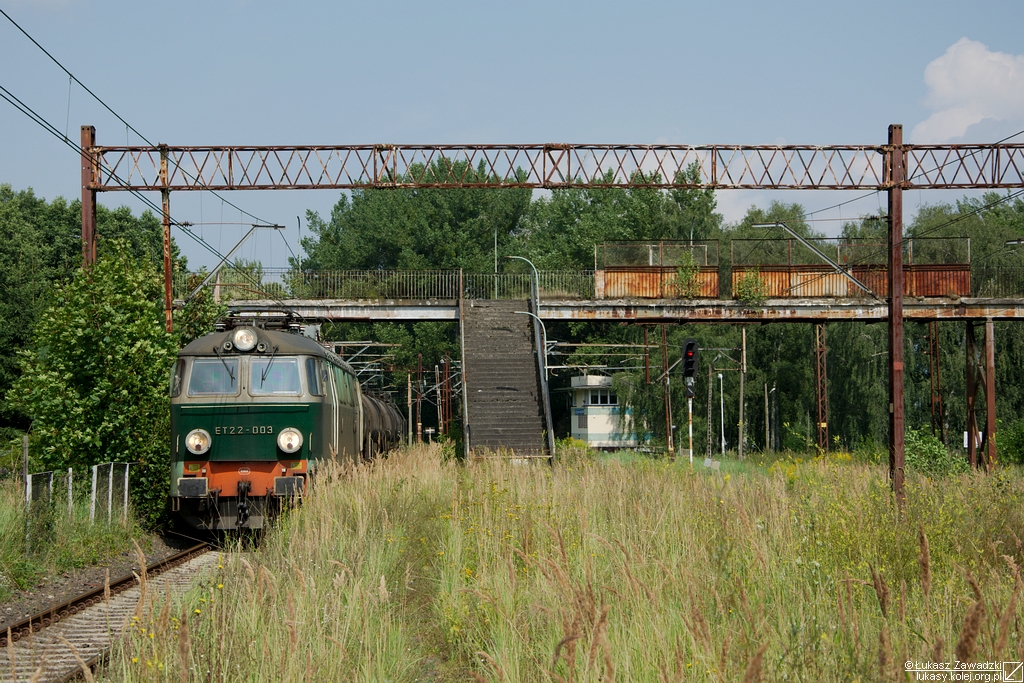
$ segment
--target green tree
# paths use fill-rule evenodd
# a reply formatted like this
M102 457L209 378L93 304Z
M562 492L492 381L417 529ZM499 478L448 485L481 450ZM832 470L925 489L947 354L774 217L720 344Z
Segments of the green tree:
M81 245L76 222L75 207L59 199L49 203L35 196L31 190L16 192L8 185L0 185L0 292L0 375L0 396L7 391L19 374L16 352L29 342L33 325L47 304L51 283L67 280L80 261ZM27 428L27 421L8 405L0 405L0 427Z
M0 391L0 396L5 395L19 374L17 352L30 342L33 327L44 309L52 302L53 286L70 280L81 263L81 207L78 201L69 202L59 197L49 202L35 195L32 190L14 191L9 184L0 184L0 293ZM97 212L97 241L102 246L108 240L125 239L129 251L135 258L144 259L162 271L162 230L159 220L149 212L135 218L127 207L111 209L99 205ZM8 403L0 403L0 432L28 428L28 419ZM172 244L172 254L179 268L185 268L184 259L178 259L176 247Z
M133 500L149 524L157 524L165 505L169 418L166 384L177 341L164 331L161 298L162 289L156 270L148 260L131 256L129 243L109 239L102 245L96 265L76 272L72 282L56 285L51 305L46 308L35 327L30 347L20 353L20 374L7 398L32 419L32 429L41 444L42 459L49 467L82 469L106 461L138 462L132 476Z
M720 227L722 216L715 213L716 201L712 190L674 190L670 192L648 188L624 189L602 189L570 187L553 191L550 197L542 197L534 202L524 222L523 238L526 251L539 268L555 270L593 269L595 246L607 241L710 239ZM684 181L696 182L700 174L696 167L691 167L679 176ZM657 175L648 178L653 183L661 182ZM611 183L613 179L610 173L606 180Z
M301 241L307 256L299 265L303 269L343 270L348 269L418 270L423 269L464 269L470 272L490 272L493 267L495 234L498 242L499 257L507 252L520 229L520 220L530 204L530 191L526 189L381 189L354 190L350 198L343 194L333 209L329 221L314 212L307 212L308 225L314 236ZM425 176L441 180L454 175L468 182L483 181L489 178L482 163L477 169L443 159L435 163ZM412 169L412 175L419 175L422 169Z

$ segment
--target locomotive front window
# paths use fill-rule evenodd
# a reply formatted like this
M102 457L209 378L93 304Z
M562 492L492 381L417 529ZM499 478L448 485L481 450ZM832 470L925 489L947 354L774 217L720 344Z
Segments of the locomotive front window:
M307 382L310 394L316 396L323 396L323 391L320 385L320 370L318 361L314 358L306 358Z
M238 393L239 381L238 358L195 358L192 363L192 368L188 391L188 396L223 395L235 395Z
M170 384L170 396L174 398L179 396L181 392L183 382L185 365L185 359L177 359L171 373Z
M251 365L250 393L255 396L266 395L301 395L299 362L297 358L291 357L283 358L275 357L252 358Z

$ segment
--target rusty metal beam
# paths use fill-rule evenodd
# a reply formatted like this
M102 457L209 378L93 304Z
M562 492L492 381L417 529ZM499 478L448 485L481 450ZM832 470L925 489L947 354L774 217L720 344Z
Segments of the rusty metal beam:
M166 188L168 176L168 170L166 149L165 147L161 149L160 172L160 177L164 187L161 191L162 207L163 268L165 297L165 327L167 332L171 333L173 329L173 303L172 284L173 280L171 252L170 207L170 190Z
M846 321L883 322L888 321L888 304L822 298L818 299L781 299L769 300L755 308L737 301L726 300L662 301L643 300L549 301L542 302L541 317L547 320L610 320L614 321L711 323L720 322L754 322L758 323ZM903 319L917 321L986 319L1007 320L1024 319L1024 300L1008 300L964 299L956 301L923 298L906 303L903 309Z
M889 149L882 145L606 145L582 144L460 145L367 145L267 146L168 146L170 167L169 190L432 188L509 187L552 189L574 186L602 188L755 189L811 189L886 190L891 186L885 159ZM970 144L962 145L904 145L906 161L905 189L946 188L1007 188L1024 186L1024 144ZM94 148L102 169L89 188L100 191L160 190L159 166L160 148L147 146L106 146ZM695 163L698 173L695 181L686 172Z
M540 317L545 320L582 320L651 323L763 323L778 322L782 323L839 321L886 322L888 317L888 305L883 303L822 298L818 299L783 299L769 300L755 308L735 300L546 300L541 302ZM336 300L235 300L225 302L230 311L267 315L280 312L283 305L308 320L395 321L459 321L458 300L397 300ZM1024 320L1024 299L1008 300L973 299L921 299L906 303L903 310L904 319L924 322L938 320Z
M828 453L829 449L829 409L827 385L827 350L826 323L816 323L814 327L815 355L816 362L815 369L817 412L817 444L820 451Z
M81 230L83 265L87 266L95 262L96 256L96 190L91 188L94 184L95 158L92 151L95 144L95 128L91 126L82 126L80 134L81 158Z
M886 152L886 172L888 183L889 308L888 324L889 375L889 467L893 490L898 501L903 500L904 466L905 408L904 404L903 275L902 191L905 178L905 161L901 125L890 125L889 130L889 146Z

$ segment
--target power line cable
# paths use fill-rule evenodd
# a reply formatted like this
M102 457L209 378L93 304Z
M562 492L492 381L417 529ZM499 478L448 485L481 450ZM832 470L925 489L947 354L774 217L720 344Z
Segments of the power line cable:
M860 196L820 209L806 213L806 216L810 216L839 208L845 205L856 202L871 196L876 196L882 192L882 190L876 190ZM922 169L915 174L907 178L907 182L920 175L929 174L942 169L955 162L962 162L963 159L959 158L950 160L927 171ZM1020 130L997 141L991 144L998 145L1024 134L1024 130ZM969 154L966 158L973 157L981 151L976 150ZM809 219L816 222L824 219Z
M76 83L88 93L110 113L151 147L157 146L123 118L102 99L83 83L58 60L37 41L8 14L0 7L0 13L13 25ZM270 222L247 211L220 196L216 191L209 189L206 184L202 183L205 189L259 223L266 223ZM201 179L192 175L178 164L176 160L170 159L171 163L187 177L197 181Z
M0 97L9 103L32 120L38 125L81 156L86 154L85 150L73 142L47 120L22 101L9 90L0 84ZM177 221L168 215L171 224L178 228L206 249L212 254L220 259L224 259L223 255L203 239L190 230L187 223ZM108 176L124 187L131 194L157 213L162 214L164 209L137 190L130 188L125 180L111 172ZM276 297L266 290L262 288L261 284L242 269L237 262L231 262L240 274L254 287L254 291L264 294L271 300L290 311L284 301ZM303 316L295 314L305 320Z

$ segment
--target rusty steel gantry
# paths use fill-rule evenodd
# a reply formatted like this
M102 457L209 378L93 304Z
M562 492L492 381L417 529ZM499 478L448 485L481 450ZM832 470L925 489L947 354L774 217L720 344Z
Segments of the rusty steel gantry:
M755 189L885 190L888 197L888 281L890 472L895 493L902 498L904 473L903 328L902 193L912 189L989 189L1024 188L1024 144L904 145L902 125L891 125L884 145L615 145L577 144L486 145L196 146L97 146L92 125L81 128L82 214L83 258L86 264L95 260L95 193L107 191L152 191L161 192L164 236L165 303L170 324L170 195L171 191L266 189L505 188L557 189L562 188ZM988 439L988 457L994 461L994 440Z

